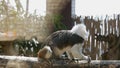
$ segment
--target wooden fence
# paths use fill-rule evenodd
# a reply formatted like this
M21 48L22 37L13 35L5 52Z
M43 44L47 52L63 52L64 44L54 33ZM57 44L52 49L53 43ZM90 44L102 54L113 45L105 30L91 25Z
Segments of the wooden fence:
M104 41L107 40L112 39L114 38L107 38L107 35L108 37L111 33L113 36L117 36L115 37L119 38L120 26L120 15L113 15L113 17L106 16L104 19L96 18L98 17L94 18L89 16L84 17L84 19L83 19L85 24L87 27L87 29L90 33L89 40L86 42L85 43L84 50L82 51L86 53L84 54L90 55L92 59L102 59L101 55L106 52L108 52L108 49L110 45L108 41ZM75 22L80 23L80 19L78 19L82 17L77 17L79 18L75 20L77 21ZM102 37L106 38L104 40L100 40L97 38L104 38ZM117 44L117 42L119 41L116 41L120 39L114 39L114 42L115 40ZM114 58L112 59L116 59L118 58ZM113 44L114 46L116 45L114 44ZM111 42L113 42L112 40ZM118 45L119 47L119 44Z

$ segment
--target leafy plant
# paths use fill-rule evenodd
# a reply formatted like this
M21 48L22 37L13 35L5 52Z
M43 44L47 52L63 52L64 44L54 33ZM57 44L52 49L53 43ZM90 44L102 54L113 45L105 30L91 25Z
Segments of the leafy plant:
M65 29L67 29L66 25L63 23L62 24L62 19L65 17L61 16L63 15L57 14L53 16L54 27L55 31Z

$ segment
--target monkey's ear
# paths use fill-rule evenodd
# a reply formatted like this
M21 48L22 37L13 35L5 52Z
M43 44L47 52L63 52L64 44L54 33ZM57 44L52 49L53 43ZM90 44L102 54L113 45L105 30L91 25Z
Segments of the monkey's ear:
M43 59L45 59L45 57L47 53L48 50L45 48L41 49L40 49L38 53L36 54L38 54L38 58Z

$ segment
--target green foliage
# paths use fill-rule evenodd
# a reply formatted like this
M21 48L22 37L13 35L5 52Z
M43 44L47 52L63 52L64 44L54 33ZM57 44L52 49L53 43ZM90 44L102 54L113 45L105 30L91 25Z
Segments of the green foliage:
M25 40L23 37L22 39L16 39L16 40L14 40L14 46L15 46L15 49L18 49L19 52L18 55L24 55L24 56L37 56L37 53L39 50L41 45L41 42L38 42L38 43L34 42L31 38L30 40ZM36 41L38 41L36 40ZM17 48L16 48L17 47Z
M55 28L54 27L55 31L60 30L67 29L66 25L62 23L62 19L65 17L61 16L63 15L57 14L53 16L53 20Z

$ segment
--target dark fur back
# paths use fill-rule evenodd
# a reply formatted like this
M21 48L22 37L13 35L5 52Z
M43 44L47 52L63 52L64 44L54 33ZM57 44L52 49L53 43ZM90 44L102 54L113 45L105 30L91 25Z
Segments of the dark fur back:
M52 46L59 47L57 48L62 49L68 46L72 46L71 47L75 44L79 43L83 43L84 41L84 39L76 34L69 32L71 31L66 30L63 30L55 32L48 37L45 42L44 45Z

